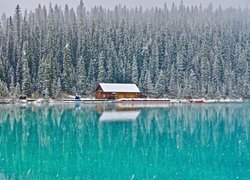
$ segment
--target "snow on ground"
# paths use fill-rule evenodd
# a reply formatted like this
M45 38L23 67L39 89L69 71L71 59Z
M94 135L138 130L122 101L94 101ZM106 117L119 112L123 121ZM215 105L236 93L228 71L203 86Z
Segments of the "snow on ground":
M222 103L229 102L244 102L244 100L242 98L238 99L229 99L231 98L223 99L207 99L203 98L199 99L178 99L160 98L125 98L121 99L115 100L115 102L162 102L179 103L191 103L189 102L198 103L209 103L224 102Z

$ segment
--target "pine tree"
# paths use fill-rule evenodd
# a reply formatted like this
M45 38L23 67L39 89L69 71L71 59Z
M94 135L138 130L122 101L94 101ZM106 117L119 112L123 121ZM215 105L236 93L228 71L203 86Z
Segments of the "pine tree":
M105 58L103 53L102 51L99 55L98 63L99 61L98 68L98 77L97 81L100 83L105 81L105 77L106 75L105 74L106 70L105 72L104 62L104 58Z
M138 81L139 88L143 91L141 92L145 92L147 91L146 88L146 81L147 77L146 75L148 67L147 58L147 52L146 54L145 52L144 57L142 64L142 68L139 76L139 83Z
M0 96L3 97L7 95L8 93L8 89L6 83L0 80Z
M192 69L189 77L189 83L190 89L189 87L190 91L190 96L194 98L195 97L197 97L198 87L197 77L194 71Z
M164 75L162 70L161 70L159 75L158 76L156 86L157 92L157 96L162 97L163 97L163 96L165 92L165 88Z
M36 83L36 87L38 92L39 93L41 94L43 90L44 82L44 63L45 59L43 58L39 64L38 71L38 76L37 74L38 78Z
M136 84L138 84L138 71L137 60L135 56L133 57L132 68L132 82Z
M246 42L245 47L245 49L246 59L248 63L250 60L250 40L249 38Z
M17 83L15 88L14 95L14 96L18 96L21 95L21 90L20 85L21 84Z
M48 88L46 88L43 93L44 93L44 97L45 99L49 99L49 92Z
M41 60L38 70L38 77L37 88L38 92L44 94L45 89L47 88L49 92L50 91L51 91L52 86L51 75L50 77L51 73L51 66L49 57L45 57Z
M114 82L114 77L115 79L114 74L114 67L112 59L112 57L109 57L107 61L107 74L106 81L109 82Z
M250 69L249 71L250 65L249 67L250 63L249 65L248 63L245 69L245 73L243 79L242 95L243 98L250 99Z
M24 46L22 61L22 90L23 94L28 95L26 96L31 96L32 90L31 79L29 70L28 61L28 60L26 56L27 55L26 52L26 46L28 45Z
M159 74L159 53L158 55L159 50L158 46L155 41L153 44L152 50L152 54L150 58L149 68L148 66L150 73L151 71L152 81L154 82L158 81L156 79Z
M61 81L60 78L58 78L56 88L55 96L58 97L61 95L62 91Z
M177 58L176 66L177 68L177 82L179 87L182 88L184 85L184 81L183 83L185 72L185 68L184 55L183 48L179 53L178 51Z
M200 79L201 87L201 92L204 97L208 92L208 83L210 79L210 65L207 57L203 54L201 58L201 65L200 69L201 75Z
M222 93L223 91L223 97L227 97L229 94L229 89L230 85L231 81L230 83L232 76L231 78L231 73L229 68L226 66L225 71L225 75L223 87Z
M10 79L11 81L9 89L10 89L10 94L11 96L15 96L15 87L14 76L14 72L13 68L11 68L9 73L10 75Z
M176 77L177 75L176 70L174 66L174 63L171 68L170 76L169 89L169 93L170 97L176 97L177 89L177 82L176 84L177 77Z
M82 56L78 59L77 68L77 93L81 95L86 94L86 76L85 63L83 58Z
M17 37L15 37L17 45L19 45L20 41L21 23L21 10L19 5L17 5L15 9L15 17L14 15L15 19L15 27L16 25L15 30L16 28L15 36Z
M3 53L1 47L0 49L0 79L4 80L3 79L5 78L3 77L7 75L4 74L4 66L3 61L4 63L4 58Z
M149 70L146 74L146 93L151 96L155 93L154 90L154 86L152 82L152 78Z
M91 59L88 70L87 83L87 91L88 91L87 93L89 94L93 92L96 87L97 84L96 79L97 81L96 70L96 59Z
M221 56L217 50L215 56L215 57L213 65L213 79L215 87L215 91L218 91L216 90L220 89L221 85L222 85L223 73L223 69Z
M236 82L236 79L234 71L231 71L229 76L230 78L228 84L228 97L230 98L234 98L238 95L235 94L237 94L235 86Z
M49 60L50 61L49 57L46 57L44 60L43 64L42 62L43 74L42 73L43 80L42 91L45 92L46 88L48 92L50 91L51 93L51 89L52 83L50 79L51 68L50 64Z
M63 71L65 79L65 87L67 92L71 92L72 84L72 78L73 80L72 75L73 75L72 66L72 58L70 49L70 45L68 44L67 43L64 49L63 66Z

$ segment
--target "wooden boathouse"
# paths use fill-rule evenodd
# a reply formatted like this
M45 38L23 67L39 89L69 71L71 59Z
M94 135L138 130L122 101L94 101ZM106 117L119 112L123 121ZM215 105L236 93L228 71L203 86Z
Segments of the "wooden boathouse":
M141 93L139 89L136 84L131 84L113 83L99 83L99 84L96 90L95 98L98 99L113 99L130 98L139 98Z

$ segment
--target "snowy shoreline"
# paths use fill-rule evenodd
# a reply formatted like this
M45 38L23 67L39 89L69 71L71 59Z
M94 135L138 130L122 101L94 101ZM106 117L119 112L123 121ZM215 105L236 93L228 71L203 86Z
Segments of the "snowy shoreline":
M231 98L223 99L207 99L203 98L199 99L179 99L161 98L129 98L126 98L122 99L114 100L117 102L154 102L177 103L218 103L241 102L250 102L250 100L243 100L242 98L238 99L229 99Z
M171 103L187 103L192 104L213 103L224 103L245 102L250 102L250 100L245 100L241 98L239 99L229 99L231 98L223 99L207 99L203 98L199 99L180 99L160 98L127 98L112 100L101 100L93 98L82 98L78 100L73 99L48 99L48 100L39 98L41 99L29 99L25 100L11 99L0 99L0 104L54 104L75 103L84 103L88 104L95 103L153 103L151 104L158 103L166 104Z

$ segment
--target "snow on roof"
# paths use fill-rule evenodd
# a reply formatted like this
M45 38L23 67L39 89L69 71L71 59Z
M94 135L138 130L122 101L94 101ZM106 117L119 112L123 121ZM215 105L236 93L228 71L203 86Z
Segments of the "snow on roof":
M136 84L130 84L114 83L99 83L99 84L104 92L130 92L139 93L140 91Z
M139 115L140 113L140 111L107 111L103 112L99 119L100 122L117 122L124 121L126 122L131 121L135 121Z

